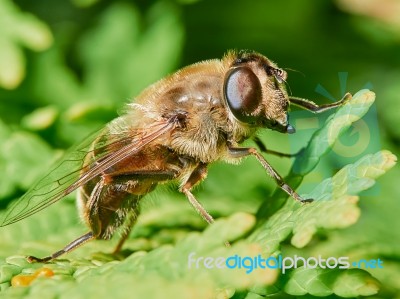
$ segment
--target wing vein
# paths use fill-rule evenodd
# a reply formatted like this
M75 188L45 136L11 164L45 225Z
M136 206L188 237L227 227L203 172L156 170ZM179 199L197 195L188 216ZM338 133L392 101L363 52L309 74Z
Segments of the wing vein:
M89 166L87 171L75 179L73 175L82 170L82 164L80 168L46 183L47 179L51 178L50 174L34 185L30 193L29 191L14 204L5 216L3 221L1 222L0 227L14 223L34 214L39 211L58 201L78 188L84 185L117 163L128 157L140 151L144 147L161 136L169 132L175 128L177 124L176 119L172 118L157 123L147 130L142 130L138 129L138 134L133 137L131 142L116 150L110 152L94 160ZM124 137L111 143L111 145L117 145L122 144L129 139ZM85 154L82 158L76 160L77 161L83 161L90 151L85 153L80 150L77 152ZM45 196L49 195L35 204L33 198L38 197ZM65 160L53 171L57 171L60 166L64 163L70 162L75 160ZM105 149L108 144L102 144L101 149ZM57 184L53 188L51 184ZM51 189L46 191L46 187ZM87 167L88 165L83 165L83 167ZM67 187L63 188L66 183Z

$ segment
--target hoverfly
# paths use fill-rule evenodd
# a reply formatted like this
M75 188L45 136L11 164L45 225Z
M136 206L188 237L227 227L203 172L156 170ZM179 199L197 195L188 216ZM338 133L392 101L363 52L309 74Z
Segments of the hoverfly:
M238 146L245 140L253 137L259 128L268 128L283 133L295 133L295 128L288 123L289 103L317 113L345 104L349 96L332 104L318 105L305 99L288 96L285 86L287 73L263 55L249 51L230 51L221 59L203 61L184 68L148 87L128 106L127 113L110 122L96 137L65 157L63 161L51 171L12 206L0 225L5 226L23 219L45 208L78 189L77 201L81 217L89 227L89 232L73 241L62 249L45 258L28 257L29 261L45 262L54 259L92 239L110 239L118 228L123 232L115 251L120 250L138 216L140 199L160 184L175 180L180 183L179 191L185 194L190 203L206 222L213 223L213 218L196 199L190 190L207 176L207 165L216 161L236 162L246 156L253 155L282 189L299 202L311 201L300 197L282 178L256 149Z

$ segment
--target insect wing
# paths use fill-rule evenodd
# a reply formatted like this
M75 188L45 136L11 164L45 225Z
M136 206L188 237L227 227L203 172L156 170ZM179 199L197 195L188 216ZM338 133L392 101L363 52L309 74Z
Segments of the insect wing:
M151 128L143 129L133 129L129 132L117 133L109 133L107 129L96 134L75 149L67 153L63 158L46 176L41 179L9 208L4 217L0 222L0 227L14 223L32 215L51 205L85 184L125 158L138 152L148 144L160 137L169 133L174 129L175 123L168 120L156 122ZM102 137L100 141L96 142L95 148L90 148L94 142L99 136ZM85 162L90 155L94 157L89 163Z

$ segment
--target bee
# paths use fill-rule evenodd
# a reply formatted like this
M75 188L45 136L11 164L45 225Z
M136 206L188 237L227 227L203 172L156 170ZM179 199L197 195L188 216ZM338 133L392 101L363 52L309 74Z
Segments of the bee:
M216 161L236 163L243 157L254 156L269 175L275 180L279 187L297 201L303 203L311 201L300 197L281 177L256 148L239 146L244 140L254 137L258 129L266 128L289 134L295 133L295 128L289 123L288 110L290 104L318 113L345 104L349 96L331 104L319 105L305 99L289 96L286 90L287 73L266 57L253 51L230 51L221 59L207 60L186 67L149 86L133 102L128 104L126 113L110 122L96 136L65 156L59 164L37 183L8 210L0 226L7 226L46 208L77 189L77 203L81 217L89 228L89 232L76 239L60 250L44 258L28 257L29 262L47 262L71 251L91 239L110 239L116 231L121 231L121 238L114 252L119 251L127 238L139 214L139 204L141 199L158 185L172 181L179 182L179 191L183 193L194 208L207 223L212 224L214 219L192 194L192 188L206 178L208 165Z

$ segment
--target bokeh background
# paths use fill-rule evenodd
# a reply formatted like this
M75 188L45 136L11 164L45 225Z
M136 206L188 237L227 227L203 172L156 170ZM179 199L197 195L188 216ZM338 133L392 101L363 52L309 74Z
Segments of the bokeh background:
M377 96L376 103L364 119L355 124L304 183L300 190L306 192L323 179L330 176L344 165L355 161L363 155L386 148L399 155L400 120L400 2L393 0L278 1L266 0L242 1L179 0L173 1L39 0L2 0L0 4L0 163L0 206L3 210L11 201L23 194L62 152L117 116L126 104L145 87L181 67L202 60L221 57L229 49L252 49L265 55L289 72L288 82L291 94L324 103L340 99L346 91L354 93L363 88L373 89ZM383 290L383 296L393 297L399 290L394 282L400 280L400 268L399 229L400 169L396 167L380 179L376 187L366 192L360 202L362 213L358 223L332 237L332 243L346 248L347 252L361 251L360 256L385 257L390 263L388 272L373 272L379 279L391 281ZM209 177L197 190L196 195L215 216L224 216L239 211L256 213L263 199L276 187L255 161L248 159L240 166L217 164L210 167ZM297 122L298 135L292 138L275 132L261 132L260 136L268 148L292 153L307 144L307 140L329 112L318 118L307 113L294 110L291 117ZM149 210L176 197L184 203L183 197L174 193L174 187L153 196L156 203L146 205ZM270 156L269 161L284 175L290 167L292 161ZM11 252L3 250L3 258Z

